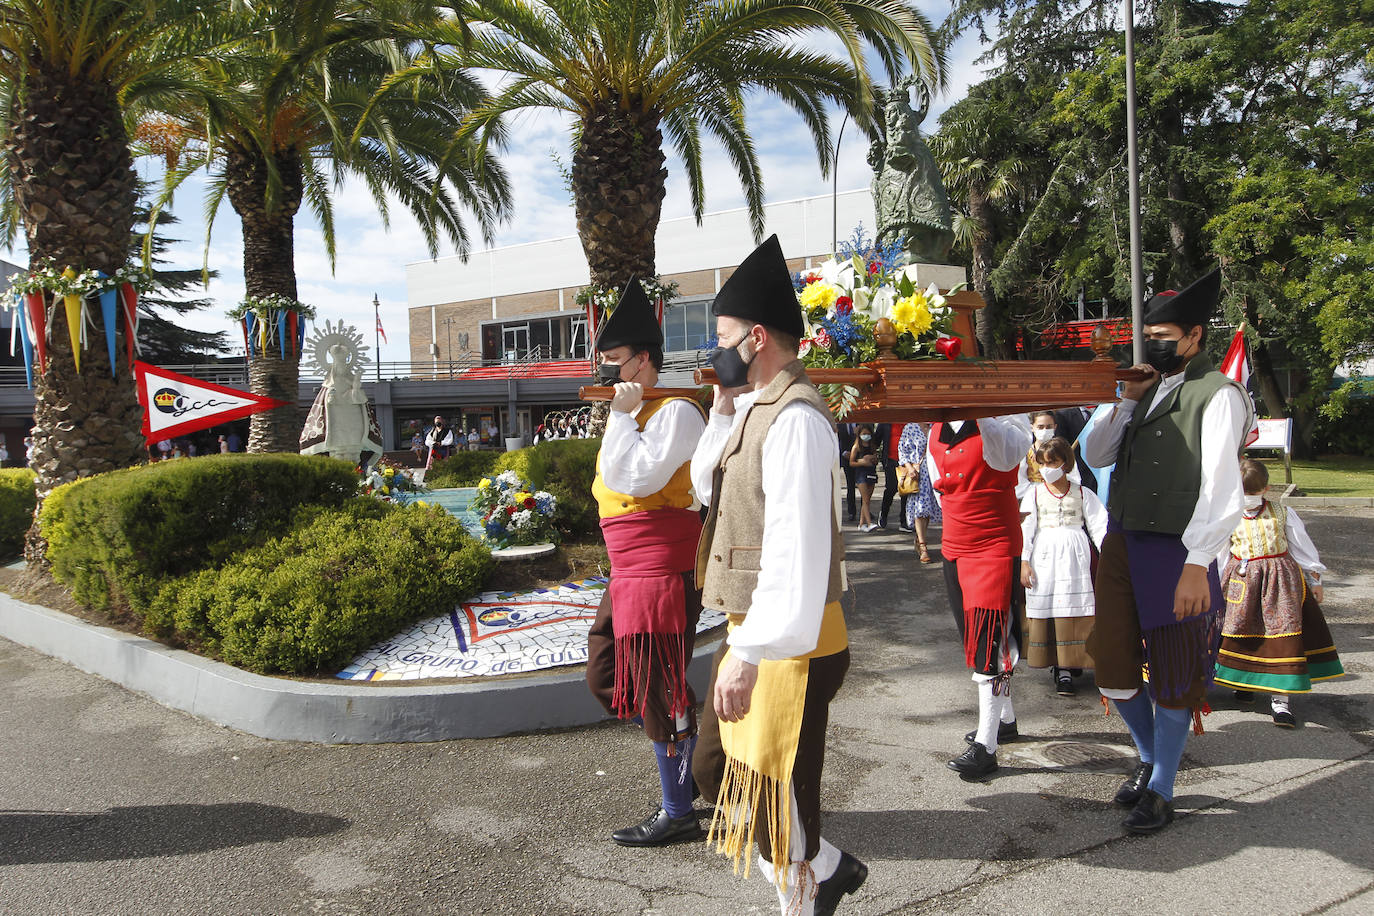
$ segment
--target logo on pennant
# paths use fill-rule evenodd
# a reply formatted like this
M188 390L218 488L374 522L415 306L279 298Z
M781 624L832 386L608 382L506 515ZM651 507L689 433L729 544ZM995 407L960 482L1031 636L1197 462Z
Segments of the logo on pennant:
M147 442L151 443L205 429L267 410L289 406L288 402L263 396L178 374L137 360L134 367L138 399L144 410L142 432Z

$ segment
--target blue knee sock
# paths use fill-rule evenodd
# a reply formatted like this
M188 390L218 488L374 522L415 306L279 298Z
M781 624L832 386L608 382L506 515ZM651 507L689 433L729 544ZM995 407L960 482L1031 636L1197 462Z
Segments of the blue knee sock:
M1148 785L1149 789L1167 800L1173 800L1174 784L1191 723L1192 716L1190 710L1159 707L1155 713L1154 747L1155 753L1154 769Z
M670 817L677 818L693 812L692 797L691 757L697 738L693 736L675 744L654 742L662 792L662 805ZM670 757L667 752L674 748L674 755Z
M1141 688L1131 700L1113 700L1120 717L1124 720L1136 746L1142 763L1150 764L1155 762L1155 723L1153 702L1145 690Z

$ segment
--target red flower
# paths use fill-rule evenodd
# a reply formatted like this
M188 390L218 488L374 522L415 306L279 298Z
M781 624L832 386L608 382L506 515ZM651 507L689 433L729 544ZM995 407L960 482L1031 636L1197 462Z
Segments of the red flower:
M880 266L878 262L870 262L868 265L868 273L871 275L877 274L880 270Z
M815 273L811 273L805 277L805 282L807 286L821 279L820 275Z
M837 298L835 306L837 314L842 315L849 314L852 310L853 301L851 297L842 295Z
M832 340L827 330L821 328L816 331L815 338L815 343L823 349L829 349L832 345Z
M526 499L523 503L523 508L532 510L536 508L536 501L531 497Z
M505 510L507 517L511 517L515 514L516 510L515 506L506 506Z

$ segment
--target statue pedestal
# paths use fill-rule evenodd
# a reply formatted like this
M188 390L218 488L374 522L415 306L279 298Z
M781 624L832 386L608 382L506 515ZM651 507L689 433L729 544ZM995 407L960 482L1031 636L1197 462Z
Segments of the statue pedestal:
M908 265L903 270L918 288L925 289L933 282L943 292L953 287L968 282L965 268L957 265L917 263Z

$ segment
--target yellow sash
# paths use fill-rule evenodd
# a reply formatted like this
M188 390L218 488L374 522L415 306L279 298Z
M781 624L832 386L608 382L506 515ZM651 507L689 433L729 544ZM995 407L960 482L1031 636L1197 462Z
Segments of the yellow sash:
M787 868L790 864L791 814L790 791L808 683L809 659L837 654L848 646L847 629L839 601L826 604L816 650L806 655L783 660L761 660L748 714L739 722L719 722L721 744L727 758L707 841L715 841L717 851L732 858L737 875L743 858L745 878L750 874L750 858L747 854L753 817L760 811L767 826L776 882L785 889ZM731 615L727 628L731 631L744 620L743 615Z

